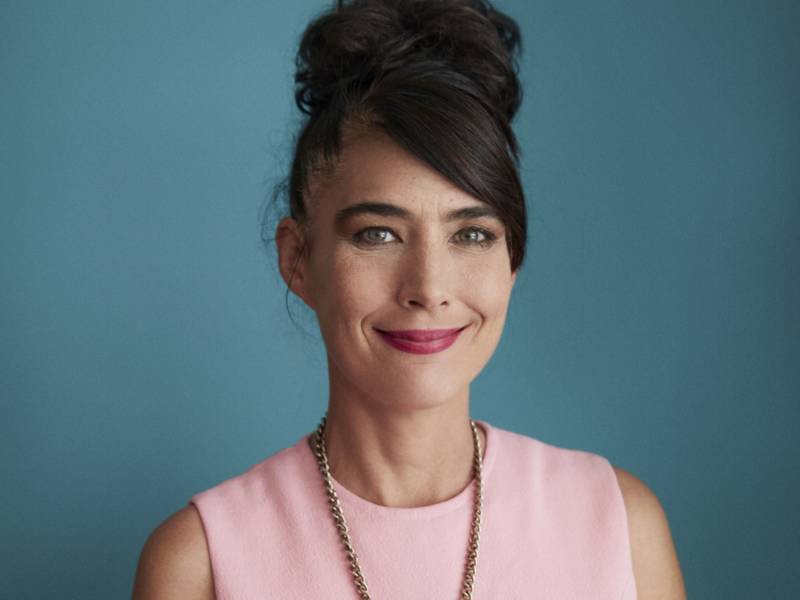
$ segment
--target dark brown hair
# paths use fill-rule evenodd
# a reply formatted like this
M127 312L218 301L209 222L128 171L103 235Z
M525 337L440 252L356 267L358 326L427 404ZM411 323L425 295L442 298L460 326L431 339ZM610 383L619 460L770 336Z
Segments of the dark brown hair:
M312 177L334 168L347 132L379 128L412 155L436 170L460 189L495 208L504 224L512 272L521 266L525 251L527 224L525 201L518 171L519 149L511 123L520 105L522 92L517 75L521 41L517 23L484 0L338 0L333 7L314 19L303 33L296 59L295 102L305 118L296 141L288 183L289 215L303 225L308 217L308 191Z

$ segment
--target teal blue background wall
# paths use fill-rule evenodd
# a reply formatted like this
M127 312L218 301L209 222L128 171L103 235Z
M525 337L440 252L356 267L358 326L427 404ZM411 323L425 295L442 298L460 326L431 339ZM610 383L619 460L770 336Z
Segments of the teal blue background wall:
M292 57L302 27L323 2L103 2L5 2L0 9L0 460L2 597L99 599L129 597L139 551L150 531L196 493L238 473L313 429L324 410L327 394L324 353L312 316L291 304L298 327L288 317L273 254L260 244L259 218L273 186L284 172L297 119L292 101ZM497 3L519 21L526 45L520 72L527 94L515 126L524 152L523 175L531 212L527 262L515 288L507 328L497 353L472 388L473 416L562 446L592 450L640 476L658 494L668 514L691 598L800 598L800 523L796 511L800 485L800 318L800 4L788 1L505 1Z

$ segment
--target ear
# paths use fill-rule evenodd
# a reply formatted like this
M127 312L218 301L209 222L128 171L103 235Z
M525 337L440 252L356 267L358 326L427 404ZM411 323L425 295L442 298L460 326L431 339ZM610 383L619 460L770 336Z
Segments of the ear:
M276 230L275 240L277 248L279 261L279 269L282 277L289 289L304 301L310 308L315 309L309 285L307 248L303 247L305 240L302 229L296 220L288 216L278 223Z

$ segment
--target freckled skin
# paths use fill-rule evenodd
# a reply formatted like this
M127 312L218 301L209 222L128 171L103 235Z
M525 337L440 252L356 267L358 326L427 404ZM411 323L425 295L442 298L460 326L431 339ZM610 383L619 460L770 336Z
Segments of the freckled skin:
M487 217L447 223L439 216L453 209L482 204L379 132L347 140L334 177L312 182L313 214L309 230L313 249L307 263L302 266L306 298L316 312L327 350L332 389L368 402L389 403L395 408L417 409L468 398L470 382L480 373L500 341L514 280L501 222ZM418 329L458 327L469 325L453 346L440 353L417 356L390 347L374 329ZM411 223L392 216L360 215L349 221L344 230L336 231L333 218L338 209L367 200L393 203L414 213ZM463 229L476 225L494 232L498 238L488 247L465 243ZM358 245L352 236L367 227L390 228L378 245Z

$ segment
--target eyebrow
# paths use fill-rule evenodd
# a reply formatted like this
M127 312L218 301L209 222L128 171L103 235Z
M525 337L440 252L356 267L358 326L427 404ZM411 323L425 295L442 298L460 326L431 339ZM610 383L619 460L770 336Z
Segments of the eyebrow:
M410 211L394 204L383 202L366 201L354 204L339 210L335 216L335 223L337 227L341 227L350 219L358 215L369 214L387 217L393 217L412 222L414 215ZM450 222L460 220L488 217L501 220L496 210L488 205L475 205L452 210L445 215L445 221Z

